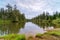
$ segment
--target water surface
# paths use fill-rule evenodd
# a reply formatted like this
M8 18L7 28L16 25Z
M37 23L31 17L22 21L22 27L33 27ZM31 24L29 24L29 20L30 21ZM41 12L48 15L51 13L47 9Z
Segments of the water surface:
M32 35L36 35L37 33L41 33L42 34L46 32L45 28L46 30L46 27L44 28L35 24L31 22L27 22L25 23L17 23L5 24L1 24L0 27L0 36L10 34L19 34Z
M21 28L19 33L25 34L28 35L34 35L38 33L39 33L43 34L45 31L43 28L31 22L27 22L24 27L25 28Z

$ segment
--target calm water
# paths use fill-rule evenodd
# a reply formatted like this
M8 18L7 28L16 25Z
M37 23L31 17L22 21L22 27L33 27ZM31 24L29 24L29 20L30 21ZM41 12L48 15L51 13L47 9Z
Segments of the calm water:
M31 22L27 22L25 25L25 27L20 29L19 33L22 33L28 35L34 35L38 33L44 33L45 32L43 28L38 26L38 25L35 24Z
M28 22L19 24L17 23L5 24L0 25L0 37L1 35L14 34L21 34L30 35L34 35L38 33L45 33L46 31L45 32L46 26L44 30L44 28L37 25L31 22Z

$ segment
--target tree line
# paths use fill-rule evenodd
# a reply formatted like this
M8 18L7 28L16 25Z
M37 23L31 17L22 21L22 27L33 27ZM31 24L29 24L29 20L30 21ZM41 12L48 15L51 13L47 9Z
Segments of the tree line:
M20 22L25 21L25 15L23 14L18 10L16 5L15 4L13 8L9 3L7 6L6 4L6 9L2 8L0 8L0 20L10 20L12 22L18 22L19 21Z
M45 25L49 25L48 24L50 25L50 23L53 24L59 24L60 26L60 12L57 12L57 11L52 14L54 15L50 15L50 13L48 12L44 12L36 17L31 19L31 21L39 25L43 25L41 24Z

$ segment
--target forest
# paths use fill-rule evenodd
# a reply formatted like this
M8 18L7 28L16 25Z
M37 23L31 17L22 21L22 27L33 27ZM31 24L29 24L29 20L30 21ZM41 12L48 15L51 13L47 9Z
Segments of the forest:
M59 22L60 18L60 12L57 11L52 13L54 14L52 15L51 16L49 12L44 12L36 17L31 19L26 19L24 14L22 13L18 10L16 5L15 4L13 8L9 3L7 6L6 4L6 8L8 9L0 8L0 23L3 23L3 21L7 23L10 22L21 22L30 21L40 25L41 24L42 24L46 25L50 23L55 24L56 24L56 25L60 23L60 20Z
M5 22L3 23L15 22L25 22L25 15L18 10L16 5L15 4L13 8L9 3L7 6L6 4L6 9L2 8L0 8L0 23L2 23ZM24 21L22 21L22 20L23 20Z
M60 12L56 12L58 11L52 13L54 14L52 15L51 16L49 12L44 12L38 16L34 18L31 19L33 23L35 23L41 26L42 25L46 26L50 26L55 25L55 26L60 24Z

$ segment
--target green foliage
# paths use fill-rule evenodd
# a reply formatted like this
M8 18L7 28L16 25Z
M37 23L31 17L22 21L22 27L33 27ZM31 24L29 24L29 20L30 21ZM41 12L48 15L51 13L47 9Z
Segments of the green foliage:
M17 35L19 36L14 39L16 40L26 40L25 37L25 35Z
M25 21L25 17L23 13L22 15L21 13L17 8L15 4L14 8L9 4L7 5L5 6L9 9L5 9L4 11L4 8L1 8L0 11L0 19L3 20L10 20L12 22L16 22L14 21L20 22L24 21L23 22Z
M60 27L60 18L56 18L58 19L54 19L52 22L56 27Z
M47 12L43 12L43 13L32 19L31 20L32 22L40 26L43 26L41 25L46 26L55 26L52 24L59 25L60 27L60 13L58 12L53 13L53 15L49 15L49 13Z
M12 22L9 20L1 20L0 18L0 25L3 24L8 24Z
M51 22L54 24L60 24L60 18L58 18L54 20Z

